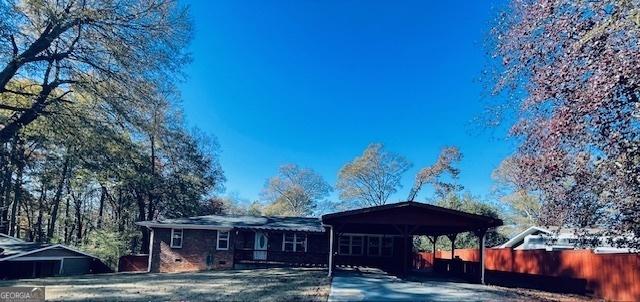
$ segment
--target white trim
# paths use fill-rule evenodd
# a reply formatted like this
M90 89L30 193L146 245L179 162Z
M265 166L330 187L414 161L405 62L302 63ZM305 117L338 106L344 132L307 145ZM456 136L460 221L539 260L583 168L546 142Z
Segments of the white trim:
M65 246L60 244L56 245L65 249L70 250L77 253L90 257L95 258L97 259L98 258L94 256L89 254L76 249L71 247Z
M329 226L330 230L329 247L329 258L328 262L329 266L328 272L328 276L331 277L332 273L333 265L333 255L334 231L333 226Z
M12 236L2 233L0 233L0 237L3 237L15 240L21 242L25 242L25 241L19 238Z
M154 231L152 228L148 228L148 231L149 229L151 233L150 236L149 248L148 261L148 266L147 271L148 273L151 272L152 259L153 251L154 235Z
M63 275L63 274L64 258L60 260L59 275Z
M281 251L283 251L284 253L285 249L285 244L286 232L284 232L282 233L283 237L282 242L282 246ZM295 243L295 240L294 241Z
M400 235L390 234L366 233L352 233L344 232L346 233L341 233L341 235L345 235L362 236L373 236L390 237L403 237Z
M93 258L98 259L97 257L75 249L70 247L65 246L61 244L57 244L53 245L34 250L14 255L4 258L0 259L0 262L9 260L27 255L47 250L55 248L61 248L69 250L73 252L77 253Z
M66 258L71 259L80 259L87 258L84 256L58 256L60 257L52 256L45 256L43 257L21 257L17 259L12 260L15 261L56 261L61 260Z
M180 228L173 228L171 229L170 246L172 248L182 248L183 244L184 236L184 230ZM174 245L174 233L176 230L180 230L180 244L178 245Z
M215 230L230 231L233 227L222 227L205 225L183 224L168 224L158 223L147 221L140 222L135 222L135 224L151 228L164 228L187 229L194 229Z
M216 248L218 250L229 250L230 244L230 231L220 231L220 230L215 233L217 233ZM223 233L227 233L227 237L226 239L227 243L227 247L225 248L220 248L220 234Z

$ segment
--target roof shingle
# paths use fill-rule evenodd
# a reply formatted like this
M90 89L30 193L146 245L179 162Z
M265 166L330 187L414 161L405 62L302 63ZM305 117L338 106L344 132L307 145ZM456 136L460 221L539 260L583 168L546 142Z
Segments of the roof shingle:
M227 216L219 215L209 215L205 216L200 216L184 218L168 219L140 222L137 224L152 227L169 227L172 225L182 225L195 227L202 226L225 228L258 229L271 230L303 231L301 232L324 232L325 230L320 219L311 217L293 217L265 216L231 215Z

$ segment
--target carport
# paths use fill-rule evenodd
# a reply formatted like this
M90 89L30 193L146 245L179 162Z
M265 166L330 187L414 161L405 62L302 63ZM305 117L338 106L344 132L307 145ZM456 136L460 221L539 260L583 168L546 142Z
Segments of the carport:
M413 250L413 236L425 235L431 239L435 251L435 240L440 236L448 236L452 241L452 255L455 248L454 242L457 234L464 232L472 232L478 237L481 257L478 280L484 284L484 241L487 230L502 225L502 220L491 217L473 214L422 203L408 201L397 203L333 213L322 216L322 223L330 229L329 240L329 274L332 274L336 265L370 266L377 267L403 275L407 274L410 269Z

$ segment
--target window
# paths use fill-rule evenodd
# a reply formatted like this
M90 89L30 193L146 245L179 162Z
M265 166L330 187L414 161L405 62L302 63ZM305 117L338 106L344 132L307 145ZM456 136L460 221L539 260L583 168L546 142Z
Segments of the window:
M356 235L344 235L339 237L339 254L344 255L363 255L363 249L364 237Z
M181 229L171 229L171 240L170 247L173 248L180 248L182 247L183 237L183 230Z
M382 256L389 257L393 255L393 238L391 237L383 237L382 240L381 252Z
M229 238L230 234L229 231L218 231L217 234L217 250L228 250L229 246Z
M369 238L368 236L368 241L367 254L370 256L380 256L381 254L381 239L383 238L376 236L370 236Z
M351 254L354 255L362 255L363 253L363 244L364 238L361 236L352 236L351 239Z
M283 236L284 236L283 241L283 251L289 252L293 252L295 248L295 243L294 245L295 238L295 234L289 233L284 233Z
M363 235L342 235L338 237L338 252L340 255L357 256L364 255L377 257L381 256L385 257L389 257L393 255L393 237L385 237L381 235L375 235L371 236Z
M283 245L282 250L286 252L307 252L307 235L305 234L287 233L283 233Z
M306 249L307 243L307 238L306 234L296 234L295 237L295 241L294 239L295 244L294 251L302 251L306 252L307 248Z
M350 236L340 236L339 239L339 254L344 255L348 255L351 253L350 250Z

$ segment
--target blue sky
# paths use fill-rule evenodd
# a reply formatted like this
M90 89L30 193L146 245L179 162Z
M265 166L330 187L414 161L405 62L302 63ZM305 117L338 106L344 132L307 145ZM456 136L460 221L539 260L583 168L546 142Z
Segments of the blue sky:
M189 1L195 26L195 39L190 47L194 61L185 70L188 79L180 86L187 122L218 138L222 149L221 161L227 177L226 191L250 200L257 199L266 179L275 174L280 164L293 163L314 169L333 185L340 167L361 153L370 142L383 142L387 149L404 155L415 165L404 176L403 188L390 199L397 201L407 197L416 170L434 161L442 146L457 145L464 154L460 182L472 195L487 196L492 186L491 172L514 147L501 135L484 130L473 120L479 117L488 98L480 75L488 60L484 43L491 21L499 8L493 1L330 1L326 0L256 1L229 0L225 1ZM427 189L418 199L428 198L431 192Z

